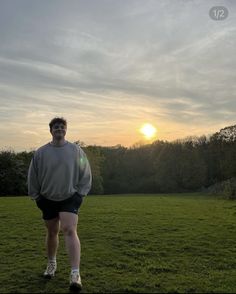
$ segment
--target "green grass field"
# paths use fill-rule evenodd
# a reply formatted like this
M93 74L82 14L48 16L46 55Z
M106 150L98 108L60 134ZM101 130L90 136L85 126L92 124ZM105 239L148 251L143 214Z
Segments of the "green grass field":
M236 202L197 194L174 195L144 195L88 196L85 200L80 213L78 230L82 246L81 269L81 274L83 285L83 293L106 292L120 292L133 293L137 292L158 293L172 293L217 292L236 293ZM58 254L58 272L52 281L45 281L42 276L47 261L44 248L45 230L40 211L28 197L0 197L0 293L68 293L69 277L70 269L67 255L65 251L63 235L60 233L60 244Z

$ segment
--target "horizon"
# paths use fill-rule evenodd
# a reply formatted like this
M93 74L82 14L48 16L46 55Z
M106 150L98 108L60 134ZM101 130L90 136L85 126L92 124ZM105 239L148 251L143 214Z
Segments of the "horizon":
M0 45L0 129L1 133L0 149L11 148L16 151L36 149L52 139L47 125L54 116L65 117L68 123L67 140L73 142L80 140L88 145L107 146L121 145L128 148L140 142L147 144L157 140L170 142L190 136L206 136L216 133L221 129L235 124L236 102L235 91L236 3L230 0L214 1L163 0L155 1L128 0L124 2L112 0L89 1L77 0L59 0L32 2L28 0L13 0L0 3L0 36L2 41ZM218 21L212 17L211 12L214 7L224 7L228 12L226 18ZM155 136L148 139L139 131L145 123L156 129Z
M141 146L150 145L154 144L158 142L170 143L174 143L179 142L177 141L183 142L190 139L190 140L194 140L195 138L199 138L205 136L207 141L208 140L215 134L225 129L236 126L236 124L233 125L224 127L214 133L208 134L202 134L198 136L191 136L191 135L180 138L177 138L171 141L169 140L154 139L150 140L145 140L145 139L138 141L133 144L129 146L125 146L119 143L118 143L114 145L106 145L92 144L88 144L85 142L80 140L70 141L67 139L67 135L66 134L65 140L72 143L77 143L81 144L81 147L96 147L109 148L113 148L120 147L130 149L135 148ZM2 147L0 148L0 152L8 151L16 153L27 152L35 151L40 147L49 143L52 140L50 140L39 146L35 147L28 148L28 149L24 148L20 150L15 150L13 147L9 146Z

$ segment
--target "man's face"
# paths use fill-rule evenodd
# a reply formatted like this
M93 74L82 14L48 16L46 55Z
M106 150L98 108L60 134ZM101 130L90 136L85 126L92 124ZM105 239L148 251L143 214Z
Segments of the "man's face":
M64 138L66 134L66 126L62 123L56 123L52 126L51 133L53 137L53 139L60 140Z

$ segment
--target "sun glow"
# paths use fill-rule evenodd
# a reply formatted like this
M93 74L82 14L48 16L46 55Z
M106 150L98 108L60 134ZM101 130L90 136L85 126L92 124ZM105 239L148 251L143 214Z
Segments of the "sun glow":
M154 138L157 131L155 127L152 125L147 123L145 124L141 127L140 132L144 135L146 139L150 139Z

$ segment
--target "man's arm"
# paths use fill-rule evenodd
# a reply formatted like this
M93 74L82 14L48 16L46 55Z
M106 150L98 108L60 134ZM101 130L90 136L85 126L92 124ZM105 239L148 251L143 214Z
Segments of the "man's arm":
M79 176L78 189L78 193L83 196L87 195L91 188L92 182L92 177L90 165L86 155L82 149L80 148L78 148L79 156Z
M28 195L32 198L30 199L35 200L39 197L40 193L40 186L38 181L38 177L37 170L36 159L34 155L33 157L30 164L28 172L27 185L28 183Z

